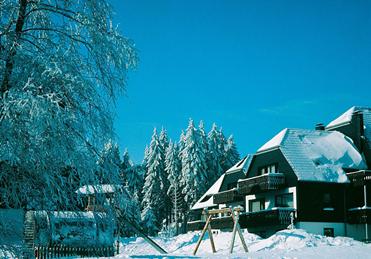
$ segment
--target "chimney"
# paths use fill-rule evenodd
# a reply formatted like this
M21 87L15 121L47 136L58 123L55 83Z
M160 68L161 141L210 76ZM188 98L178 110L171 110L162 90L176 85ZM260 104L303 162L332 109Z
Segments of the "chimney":
M323 123L317 123L315 126L315 130L325 130L325 127Z
M363 114L361 110L355 110L352 115L352 124L353 124L355 128L356 136L354 140L355 144L358 148L361 153L365 152L364 151L365 146L364 145L364 139L363 141L364 135L364 131Z

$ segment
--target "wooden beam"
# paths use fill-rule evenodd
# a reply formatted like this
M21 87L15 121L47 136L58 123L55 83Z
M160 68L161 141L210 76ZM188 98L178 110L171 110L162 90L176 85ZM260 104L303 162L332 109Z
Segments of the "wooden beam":
M212 216L213 215L209 215L209 216L203 229L200 237L196 245L195 250L194 249L193 255L196 255L197 251L204 236L206 231L207 230L211 220Z
M231 214L232 218L236 225L237 233L238 233L242 244L245 251L246 252L248 252L248 249L244 239L243 234L240 227L239 222L238 224L239 218L239 212L237 212L237 215Z
M213 238L211 226L209 223L208 227L208 231L210 240L213 253L217 252L216 251L216 250Z
M238 222L237 221L233 215L233 214L232 212L231 216L234 223L233 228L232 234L232 238L230 246L230 254L234 253L233 252L234 245L236 233L237 227Z

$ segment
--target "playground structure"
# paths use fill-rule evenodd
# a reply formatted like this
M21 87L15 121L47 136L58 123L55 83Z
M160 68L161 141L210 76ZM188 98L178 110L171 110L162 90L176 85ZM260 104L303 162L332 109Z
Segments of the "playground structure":
M34 253L35 258L54 258L68 256L77 256L81 257L92 256L112 256L119 253L119 247L118 238L115 248L115 234L119 234L118 219L123 220L140 236L162 255L168 253L144 233L143 229L135 222L125 217L122 211L115 205L122 203L131 198L125 188L119 185L106 185L80 187L75 193L82 196L85 204L85 211L27 211L25 215L24 228L24 237L26 248L30 253Z
M213 254L214 252L215 254L216 250L212 233L211 225L210 224L213 219L214 216L221 213L222 214L226 215L226 217L230 217L230 218L233 222L233 227L231 243L230 248L230 252L232 255L233 251L236 234L237 232L239 236L245 252L249 252L243 236L239 223L238 224L239 219L239 215L242 210L243 212L243 208L240 206L237 207L233 208L226 208L210 210L204 209L203 212L206 218L206 222L201 234L199 238L194 251L193 250L193 255L197 255L196 254L203 238L206 232L207 231L208 231L209 237L211 244Z

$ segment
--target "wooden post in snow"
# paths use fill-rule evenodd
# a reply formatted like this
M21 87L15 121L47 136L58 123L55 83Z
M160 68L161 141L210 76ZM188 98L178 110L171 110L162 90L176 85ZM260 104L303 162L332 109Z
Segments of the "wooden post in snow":
M230 254L231 252L232 254L234 245L236 233L238 233L239 236L245 252L249 252L243 236L239 223L238 224L239 218L239 213L244 209L242 207L238 207L234 208L230 208L216 209L208 211L206 208L203 212L206 216L207 219L204 227L196 245L193 255L197 255L196 254L203 238L206 232L207 231L208 231L210 238L211 246L214 254L216 251L215 246L212 234L211 223L212 219L213 220L212 216L216 214L223 213L229 214L233 222L233 228L231 244L230 249Z

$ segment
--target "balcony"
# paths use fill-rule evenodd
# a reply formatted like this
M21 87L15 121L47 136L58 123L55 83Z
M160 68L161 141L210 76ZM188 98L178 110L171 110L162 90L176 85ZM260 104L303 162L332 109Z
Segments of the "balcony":
M214 199L215 200L213 200L215 204L224 204L234 202L243 201L243 196L239 194L236 188L233 189L217 193L213 195Z
M371 223L371 207L361 207L357 208L353 208L348 210L347 219L348 217L348 222L351 224L360 224Z
M348 179L349 177L350 182L354 184L354 186L362 186L369 182L371 182L371 170L361 170L355 172L347 173Z
M291 224L291 215L294 211L294 208L284 208L278 207L280 208L275 208L268 210L264 210L256 212L248 212L240 215L240 221L241 227L245 228L249 228L265 226L283 226L285 227Z
M241 194L246 195L252 193L250 192L255 192L271 190L277 190L281 188L285 185L285 178L284 174L280 173L273 173L271 174L267 174L249 178L243 180L239 180L238 185L238 192Z
M240 215L239 223L242 228L251 228L256 227L269 226L286 227L291 224L291 214L295 210L292 208L274 208L269 210L264 210L256 212L245 213ZM212 219L211 224L212 229L233 229L233 222L231 217L218 217ZM187 231L191 231L202 230L205 224L205 221L198 220L198 221L187 222Z

